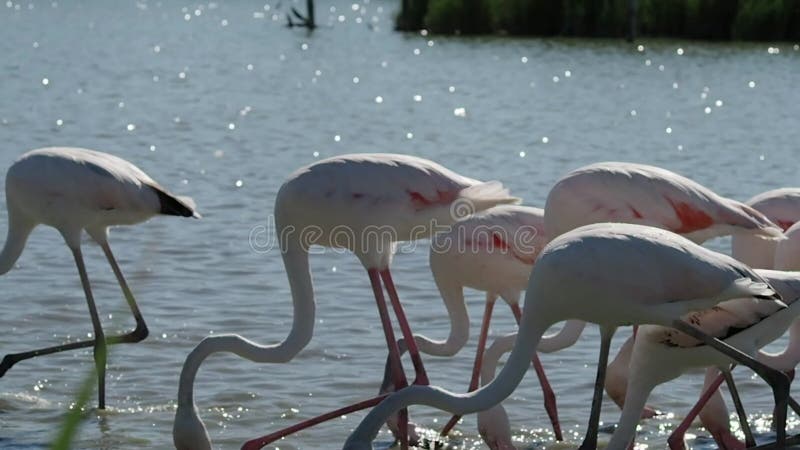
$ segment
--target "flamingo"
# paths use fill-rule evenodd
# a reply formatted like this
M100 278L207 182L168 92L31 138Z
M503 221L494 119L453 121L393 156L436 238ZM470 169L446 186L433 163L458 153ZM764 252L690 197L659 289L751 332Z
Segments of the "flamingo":
M478 386L478 376L494 304L499 296L510 306L517 320L522 316L519 305L520 293L524 290L536 257L548 240L544 232L544 210L535 207L512 205L500 205L458 221L448 232L440 233L434 237L430 252L430 266L437 286L447 309L451 324L449 335L445 340L436 340L415 333L414 340L420 352L437 356L453 356L465 346L469 336L469 320L462 288L467 287L486 292L486 303L469 390L475 390ZM533 362L544 392L545 408L550 418L557 440L563 440L558 418L555 397L539 360L536 356ZM558 342L575 331L569 329L573 325L568 323L560 332L544 337L542 346L562 347L566 345ZM454 416L441 432L444 437L457 422L459 416ZM390 391L389 368L388 364L381 392ZM402 338L397 342L401 353L405 350L405 342ZM578 321L577 326L583 328L583 322Z
M621 417L615 433L608 445L608 449L624 449L632 442L641 409L647 397L655 386L677 377L690 367L718 366L732 387L728 365L731 359L697 340L673 329L657 325L644 325L639 328L632 352L627 392ZM790 304L784 308L779 303L749 298L732 299L709 309L692 313L684 319L708 334L721 339L748 354L756 354L758 349L781 336L800 312L800 302L795 301L800 295L800 273L763 270L756 270L757 274L765 280ZM757 360L781 372L781 368L776 366L776 355L765 354ZM739 442L722 442L723 448L744 448ZM734 401L739 401L733 389ZM796 325L791 326L796 334ZM742 427L747 428L745 419ZM748 446L755 445L753 440Z
M734 449L745 447L731 432L728 420L728 411L724 401L717 390L723 379L714 368L708 368L704 384L704 393L690 412L673 432L669 438L670 447L674 449L683 448L684 436L695 417L699 415L701 421L722 448ZM747 254L758 257L765 251L774 253L774 268L782 270L800 271L800 225L794 224L785 231L786 239L778 242L775 246L769 247L759 246L748 247L756 250ZM758 360L774 368L793 375L794 369L800 361L800 321L796 321L789 327L789 345L781 352L772 354L761 351L756 355ZM800 295L799 291L795 296Z
M657 167L639 164L615 162L603 162L576 169L559 180L549 193L545 208L545 228L548 235L554 237L583 225L602 222L621 222L652 226L669 230L681 235L697 243L701 243L711 238L731 234L748 234L764 239L783 239L781 229L771 222L765 215L753 208L740 202L723 197L696 182L670 171Z
M479 390L465 394L454 394L436 387L413 385L388 396L366 416L345 443L344 450L368 450L383 421L395 411L413 404L425 404L459 415L488 409L510 395L521 380L543 334L553 323L574 318L599 324L601 328L601 349L589 428L581 449L595 448L604 374L611 337L618 325L650 323L674 327L703 341L753 369L773 387L776 403L779 445L785 442L785 423L789 380L781 373L759 363L681 320L682 316L692 311L706 309L726 300L742 297L761 297L774 300L777 305L783 305L767 283L750 268L728 256L713 252L669 231L632 224L604 223L581 227L554 238L540 254L528 284L522 319L508 360L499 375Z
M0 365L0 377L17 362L38 356L92 346L98 380L98 408L105 409L106 345L112 344L140 342L148 336L148 330L139 308L108 243L108 227L116 225L128 225L142 222L158 214L199 218L192 199L173 195L133 164L110 154L79 148L53 147L29 151L18 158L8 170L6 177L6 201L8 213L8 233L0 258L0 274L5 274L12 268L24 249L29 234L39 224L52 226L59 231L73 254L87 302L94 332L92 340L80 341L18 353L6 354ZM122 335L105 337L93 297L81 250L81 235L84 230L100 245L115 275L136 322L135 330Z
M389 269L396 242L425 238L469 214L502 204L519 202L498 181L481 182L458 174L434 162L407 155L383 154L351 154L321 160L294 172L278 191L275 206L275 215L281 250L292 294L294 313L293 325L288 337L280 344L263 346L234 334L207 337L188 355L181 373L173 435L174 444L180 450L202 450L211 448L210 440L193 399L193 381L202 361L212 353L228 351L255 362L288 362L307 345L313 334L315 306L314 294L308 262L308 250L311 245L349 249L357 256L366 270L375 296L391 359L395 387L399 389L407 384L402 368L382 289L381 280L388 294L409 349L416 374L415 384L428 384L427 377L398 298ZM401 445L407 447L404 417L399 426Z
M749 200L747 204L765 215L774 223L785 231L800 219L800 188L781 188L759 194ZM771 241L745 235L734 235L731 244L733 257L753 267L767 269L774 268L774 259L777 241Z

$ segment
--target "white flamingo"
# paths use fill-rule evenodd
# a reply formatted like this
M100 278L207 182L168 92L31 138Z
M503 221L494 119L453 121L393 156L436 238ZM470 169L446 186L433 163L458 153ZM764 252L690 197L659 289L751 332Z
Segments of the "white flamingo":
M783 230L787 230L800 219L800 188L781 188L762 193L748 200L747 204L762 213ZM773 265L777 242L746 235L734 235L731 244L733 257L755 268L772 269Z
M513 392L523 376L541 337L552 324L569 319L579 319L600 324L601 348L590 422L582 448L595 448L604 374L610 341L616 328L621 325L649 323L675 327L696 337L752 368L773 386L776 404L779 443L784 443L788 380L784 375L709 337L681 320L682 316L692 311L706 309L726 300L751 296L775 299L778 306L777 297L762 278L745 265L727 256L707 250L676 234L655 228L628 224L605 224L588 225L557 237L541 252L529 281L522 319L511 354L499 375L483 388L468 394L454 394L431 386L411 386L389 396L371 411L350 436L344 446L346 450L368 450L384 420L395 411L413 404L422 404L446 410L457 415L485 410L497 404Z
M8 212L8 234L0 256L0 274L5 274L12 268L24 249L28 236L35 226L41 224L55 227L61 234L74 257L88 305L94 333L91 340L74 342L25 352L5 355L0 366L0 377L17 362L38 356L92 346L98 379L98 403L100 410L105 407L106 344L136 343L146 338L148 329L133 296L115 259L108 242L108 230L110 226L136 224L159 214L192 217L199 217L190 198L174 196L133 164L110 154L79 148L54 147L29 151L16 160L8 170L6 177L6 204ZM93 297L81 250L81 235L84 230L101 246L116 277L136 322L135 330L122 335L105 337Z
M709 368L706 374L703 394L691 411L670 435L668 442L672 449L684 449L684 436L694 419L698 415L703 425L713 436L722 449L737 449L746 447L733 434L730 429L728 409L718 390L723 378L715 368ZM786 230L785 234L787 238L770 247L758 246L747 247L752 251L746 254L758 258L765 251L774 254L774 268L782 270L800 271L800 225L796 224ZM773 368L792 374L800 359L800 321L796 321L789 327L789 344L783 351L772 354L761 351L757 353L757 359ZM787 293L786 298L792 300Z
M302 168L292 174L279 190L275 205L275 217L282 254L291 289L294 312L293 326L286 339L279 344L264 346L235 335L208 336L188 355L181 373L173 435L174 444L180 450L202 450L211 448L211 443L193 399L193 381L203 360L214 352L231 352L254 362L288 362L306 346L313 334L315 306L314 294L308 260L308 250L311 245L349 249L357 256L367 271L372 286L393 364L393 378L397 389L407 384L400 362L381 283L386 288L403 334L407 341L416 372L416 383L427 384L427 377L399 301L389 269L396 242L429 237L436 231L472 213L500 204L517 202L499 182L482 182L459 175L431 161L407 155L379 154L355 154L329 158ZM399 425L401 445L406 446L405 418Z
M718 366L728 378L731 359L697 340L671 328L655 325L644 325L639 328L632 352L627 392L621 417L617 429L608 446L609 449L624 449L632 442L642 407L654 387L679 376L690 367ZM800 302L795 301L800 295L800 273L763 270L756 270L789 304L788 309L774 302L747 298L729 300L709 309L689 314L685 320L710 335L723 340L748 354L756 354L760 348L781 336L800 312ZM780 371L780 367L775 367L776 355L765 355L758 360ZM738 442L723 442L724 447L744 448Z

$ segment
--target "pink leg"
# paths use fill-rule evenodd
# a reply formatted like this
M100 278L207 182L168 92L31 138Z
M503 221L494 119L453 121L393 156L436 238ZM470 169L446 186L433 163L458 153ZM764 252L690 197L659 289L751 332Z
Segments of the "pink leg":
M395 288L389 269L380 270L380 274L386 288L401 329L403 336L408 347L409 352L416 374L414 384L424 385L428 385L429 381L418 349Z
M563 441L563 437L558 416L556 400L556 397L548 380L543 367L537 353L535 353L532 360L536 373L541 385L543 393L545 406L546 411L549 417L554 431L555 437L557 441ZM518 325L520 323L522 312L518 304L512 304L511 307Z
M668 439L668 443L671 450L685 449L684 438L685 434L694 420L708 401L717 390L724 380L724 376L720 373L706 389L696 403L683 420L675 429Z
M392 371L396 391L408 386L408 383L402 365L397 344L382 289L379 272L376 268L367 270L376 300L389 351L389 357L391 361ZM407 410L403 409L399 413L398 429L400 434L399 438L402 450L408 450L408 419Z
M371 399L356 403L352 405L335 410L273 433L254 439L248 441L242 446L242 450L256 450L268 445L284 437L315 425L341 416L347 414L374 406L381 402L387 395L381 395Z
M487 297L483 319L479 338L477 351L473 367L472 376L468 390L469 393L477 389L479 382L479 377L486 344L487 336L495 299ZM454 415L441 431L439 436L447 436L460 419L460 415Z

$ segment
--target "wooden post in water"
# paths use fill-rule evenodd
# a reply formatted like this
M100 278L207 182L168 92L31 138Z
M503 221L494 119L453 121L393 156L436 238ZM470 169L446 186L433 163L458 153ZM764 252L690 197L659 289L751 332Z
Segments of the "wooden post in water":
M315 24L314 5L314 0L307 0L307 26L309 30L313 29L317 26Z
M633 42L636 37L636 32L637 0L628 0L628 17L629 27L626 39L629 42Z

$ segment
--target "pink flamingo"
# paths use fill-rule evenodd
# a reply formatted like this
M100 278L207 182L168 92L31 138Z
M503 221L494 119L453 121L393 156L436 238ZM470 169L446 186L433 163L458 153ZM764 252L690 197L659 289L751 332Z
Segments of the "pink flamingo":
M559 180L548 195L545 211L546 230L549 236L556 236L583 225L602 222L620 222L652 226L669 230L700 244L710 238L732 234L746 234L768 239L782 239L781 230L762 213L743 203L723 197L696 182L670 171L657 167L639 164L615 162L603 162L576 169Z
M302 168L292 174L279 190L274 207L278 236L292 294L294 313L292 329L284 341L275 345L263 346L236 335L211 336L204 339L187 357L181 374L173 436L175 446L180 450L202 450L211 448L210 440L193 399L193 381L202 361L212 353L228 351L255 362L288 362L306 346L313 334L315 301L308 261L308 250L311 245L348 249L356 255L366 269L373 289L391 358L394 384L398 389L407 385L400 360L382 288L386 289L409 349L416 373L415 384L428 384L428 379L401 307L389 269L396 243L429 237L435 232L472 213L500 204L517 202L499 182L482 182L459 175L431 161L407 155L379 154L355 154L329 158ZM399 423L401 446L406 447L406 417Z
M488 409L510 395L521 380L543 334L555 322L577 318L601 325L601 348L589 427L581 449L595 448L604 377L610 342L616 328L621 325L650 323L674 327L702 341L753 369L774 388L779 446L785 442L785 423L789 381L783 374L760 363L682 321L681 317L692 311L706 309L726 300L743 297L761 297L774 300L777 306L783 305L767 283L747 266L727 256L710 251L668 231L638 225L605 223L582 227L557 237L540 253L529 281L523 315L511 354L499 375L479 390L465 394L454 394L432 386L410 386L387 397L366 416L344 445L344 450L363 450L372 448L371 443L386 418L398 410L414 404L422 404L446 410L455 414L464 414Z
M707 188L687 178L657 167L629 163L605 162L582 167L569 173L558 181L548 195L545 210L545 226L548 237L556 236L580 226L604 221L635 223L667 229L700 243L713 237L729 234L745 236L755 240L774 239L781 236L780 230L761 213L739 202L719 196ZM619 379L617 371L627 371L627 362L618 358L610 365L606 388L620 402L625 394L624 379ZM571 345L577 340L582 328L571 327L559 337L565 342L557 348ZM484 432L493 435L506 435L505 431L489 429L490 420L484 416ZM644 416L652 416L657 413L653 408L646 407ZM506 414L499 409L495 408L495 414Z
M430 250L430 265L436 283L450 317L451 327L447 340L436 341L422 335L413 335L420 352L440 356L452 356L466 344L469 332L469 320L462 288L467 287L486 292L486 302L469 391L477 389L481 363L494 304L498 297L506 301L518 322L522 314L519 304L521 291L525 289L536 257L548 240L544 230L544 211L538 208L512 205L501 205L471 216L454 224L450 231L435 236ZM555 396L538 357L534 356L533 363L544 393L545 408L550 419L557 440L563 440L559 423ZM580 333L585 323L578 321L566 325L561 332L543 337L542 347L561 348L573 344L567 336ZM442 430L441 435L445 436L461 417L455 415Z
M6 274L19 258L34 227L40 224L51 226L59 231L73 254L89 309L94 332L93 339L75 342L19 353L5 355L0 366L0 377L17 362L38 356L75 349L92 347L98 379L98 408L105 409L106 345L140 342L148 336L148 330L142 315L108 243L108 227L118 225L129 225L142 222L158 214L199 218L192 199L173 195L133 164L110 154L79 148L54 147L32 150L22 155L8 170L6 177L6 201L8 212L8 235L0 256L0 274ZM105 337L94 300L81 249L81 236L84 231L101 246L118 282L136 322L135 330L122 335Z
M800 188L781 188L759 194L749 200L747 204L762 213L778 226L785 231L800 219ZM733 257L751 266L751 267L769 269L774 267L774 259L777 242L746 235L734 235L731 244Z

